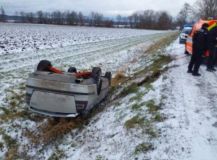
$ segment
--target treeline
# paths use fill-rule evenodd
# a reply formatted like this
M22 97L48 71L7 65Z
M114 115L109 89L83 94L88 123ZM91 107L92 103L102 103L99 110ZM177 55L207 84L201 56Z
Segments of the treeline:
M69 11L61 12L62 11L47 12L39 11L35 13L29 12L30 13L24 12L16 12L16 17L20 17L14 22L27 23L52 24L63 25L94 26L101 27L119 27L147 29L171 29L172 27L172 16L170 15L166 12L158 12L151 10L147 10L143 12L138 12L126 17L118 15L115 19L109 19L103 16L103 14L95 12L90 12L92 13L88 16L84 16L82 12Z
M1 7L0 10L0 22L5 22L6 21L6 17L5 12L3 7Z
M121 16L119 15L115 18L107 18L103 16L103 14L95 12L91 12L90 15L86 16L81 12L70 11L60 12L62 11L47 12L39 11L35 13L31 12L16 12L14 18L15 16L15 22L24 23L31 23L46 24L69 25L87 26L106 27L123 27L128 28L151 29L171 29L172 27L172 16L168 14L170 13L164 12L158 12L151 10L147 10L143 12L137 12L127 17Z
M128 21L130 25L131 28L137 28L144 29L142 28L149 29L162 29L164 30L171 29L174 27L173 18L170 14L165 11L159 12L158 12L151 10L146 10L142 12L135 13L128 17Z
M194 22L201 18L206 19L211 18L217 18L216 14L217 12L217 0L198 0L192 6L187 3L185 3L180 11L176 17L172 17L169 13L165 11L161 11L147 10L140 12L136 12L129 16L123 16L119 15L115 18L107 18L102 14L97 12L93 12L88 15L84 15L82 12L70 11L63 11L65 12L57 11L49 12L39 11L34 13L32 12L16 12L14 16L7 16L2 6L0 9L0 22L11 21L23 23L31 23L46 24L69 25L85 26L108 27L121 27L128 28L151 29L155 29L164 30L173 29L177 26L182 27L185 23Z
M29 23L48 24L67 25L77 25L81 26L86 25L91 26L108 27L112 27L114 22L108 19L104 18L102 14L96 12L92 12L89 16L84 16L82 12L69 11L61 12L62 11L47 12L39 11L35 13L29 12L30 13L24 12L16 12L15 14L17 18L16 22L25 23Z

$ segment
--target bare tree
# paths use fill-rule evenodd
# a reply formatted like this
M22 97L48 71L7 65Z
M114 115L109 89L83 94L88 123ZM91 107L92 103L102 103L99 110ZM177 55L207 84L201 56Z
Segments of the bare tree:
M0 12L0 22L5 22L6 21L6 17L5 12L3 7L1 5Z
M103 26L106 27L113 27L113 21L111 20L104 20L104 22Z
M198 0L196 4L197 8L196 7L197 11L197 16L201 18L207 19L211 17L213 18L217 18L217 1L215 0Z
M79 25L83 26L84 24L85 19L83 14L81 13L83 12L79 12L78 15L78 19Z
M64 14L59 11L54 11L53 13L52 11L51 18L53 24L57 24L61 25L64 24Z
M21 23L26 23L26 19L25 14L22 10L19 14Z
M94 26L101 26L103 21L103 15L99 13L95 12L91 12L90 18L91 20L91 25Z
M121 15L117 15L116 20L117 20L117 24L120 25L122 24L122 16Z
M38 11L37 13L38 23L42 24L43 22L44 24L44 15L42 11Z
M160 12L158 12L151 10L146 10L142 12L137 12L128 17L128 21L129 21L131 27L133 28L150 29L168 29L172 28L172 16L168 14L168 13L164 11Z
M72 25L73 25L77 24L78 20L78 16L76 12L74 11L70 12L67 12L66 14L66 18L67 24Z
M49 12L44 12L43 16L44 14L43 19L45 24L52 24L51 13Z
M160 12L159 19L158 18L158 23L159 29L164 29L165 30L171 28L172 20L172 18L167 12L163 11L164 12Z
M143 12L144 13L140 15L140 28L144 28L148 29L155 28L156 21L155 16L156 18L156 13L152 10L146 10Z
M25 14L26 20L28 23L33 23L34 21L34 15L31 11L30 13L27 13Z
M189 21L190 21L190 16L192 12L192 7L189 5L191 4L185 3L182 8L178 14L177 19L177 24L180 26L182 26Z
M139 14L135 13L131 15L132 19L132 23L135 25L133 26L138 28L140 20Z

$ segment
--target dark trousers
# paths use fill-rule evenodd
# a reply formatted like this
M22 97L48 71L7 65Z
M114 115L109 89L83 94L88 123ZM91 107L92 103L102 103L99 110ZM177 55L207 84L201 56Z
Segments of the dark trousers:
M192 55L188 68L188 71L192 71L194 73L198 73L199 69L200 66L202 62L202 58L203 52L201 52L201 50L196 51L198 50L196 50Z
M217 48L215 47L211 47L213 48L209 48L209 55L207 65L207 69L213 69L216 62L217 56Z

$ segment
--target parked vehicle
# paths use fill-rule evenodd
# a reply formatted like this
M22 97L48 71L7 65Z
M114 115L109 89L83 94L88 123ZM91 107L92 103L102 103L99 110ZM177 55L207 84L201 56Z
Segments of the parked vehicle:
M186 40L188 36L191 32L192 31L192 27L184 27L180 34L179 39L179 43L181 44L185 44Z
M81 114L87 114L90 110L104 99L108 95L109 87L111 83L111 72L106 72L104 76L101 75L101 69L98 67L94 67L91 72L77 72L77 69L74 67L69 67L68 72L64 72L58 69L53 67L50 62L46 60L42 60L38 65L36 71L30 74L27 80L26 91L26 102L28 105L30 110L37 113L55 117L75 117Z
M193 41L193 37L196 31L197 32L200 28L201 30L201 28L204 23L208 23L209 25L213 23L217 22L217 20L201 20L203 19L200 20L194 24L194 25L191 32L188 36L185 44L185 54L192 54ZM209 55L208 51L204 53L204 57L207 57Z

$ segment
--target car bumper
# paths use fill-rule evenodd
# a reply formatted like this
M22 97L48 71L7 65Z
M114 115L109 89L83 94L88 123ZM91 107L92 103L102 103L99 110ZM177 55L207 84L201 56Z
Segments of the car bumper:
M179 42L181 44L185 44L186 43L186 39L181 39L180 37Z
M66 113L54 112L38 109L37 109L33 107L29 106L29 108L32 112L40 114L47 116L54 117L65 117L65 118L69 117L73 118L78 116L80 114L76 113Z

